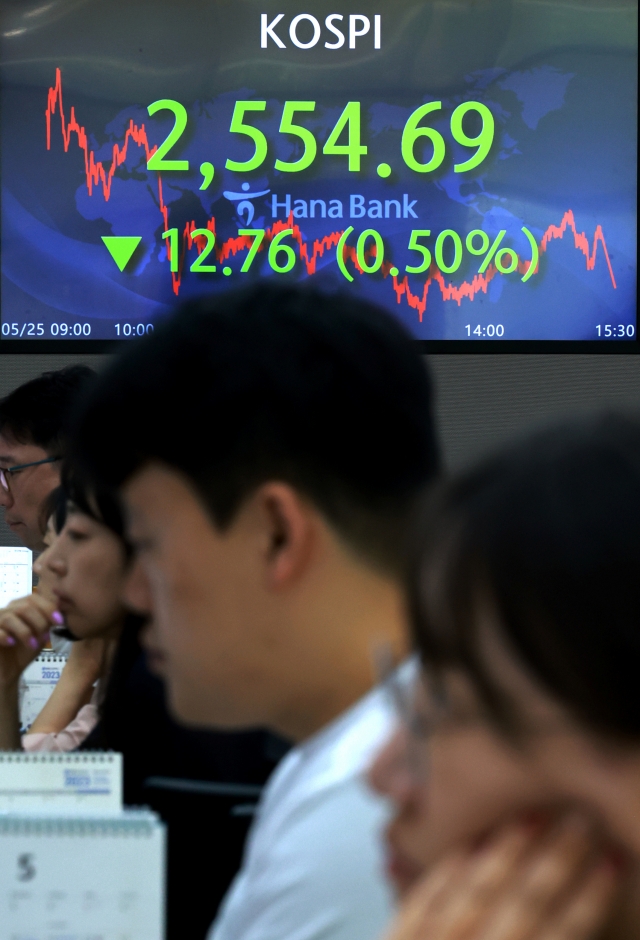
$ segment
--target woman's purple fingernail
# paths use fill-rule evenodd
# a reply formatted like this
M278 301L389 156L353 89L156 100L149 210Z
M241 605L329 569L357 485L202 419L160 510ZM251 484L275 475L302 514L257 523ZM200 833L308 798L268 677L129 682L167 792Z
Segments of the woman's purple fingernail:
M6 641L7 645L11 646L15 646L16 642L15 638L11 636L6 636Z
M56 610L51 614L51 618L54 623L60 626L64 624L64 618L62 614L57 610Z
M40 645L38 641L35 637L31 637L29 640L29 644L33 650L38 649L39 649Z

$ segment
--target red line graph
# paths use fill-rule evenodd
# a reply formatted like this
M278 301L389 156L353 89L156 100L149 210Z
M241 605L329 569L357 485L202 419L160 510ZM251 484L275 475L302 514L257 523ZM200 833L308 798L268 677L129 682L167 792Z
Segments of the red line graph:
M51 150L51 120L58 110L61 134L65 153L69 151L72 134L76 135L78 148L83 152L87 191L91 197L95 187L101 186L105 202L110 200L112 180L117 170L126 160L130 142L144 148L146 161L158 148L149 144L144 123L137 126L131 118L122 145L114 142L110 167L96 160L94 151L90 149L85 128L77 120L74 106L70 110L68 122L65 118L61 69L57 67L55 85L49 88L45 113L47 150ZM484 274L477 274L469 281L463 281L458 285L446 280L441 271L433 263L419 293L412 292L407 276L390 275L393 264L384 261L380 269L384 279L391 277L398 304L405 298L407 305L416 310L421 323L426 310L431 284L436 284L444 301L454 300L460 306L463 299L473 300L481 292L486 294L489 284L499 271L491 263ZM617 287L602 228L598 223L591 244L585 232L578 232L573 212L568 208L558 226L551 224L545 231L539 245L540 253L546 252L550 241L564 238L568 230L572 231L575 248L584 255L587 271L594 271L599 244L601 245L613 287ZM310 249L291 213L287 220L276 220L266 231L260 250L264 250L279 232L291 227L293 240L297 242L299 258L305 265L308 276L315 273L318 259L328 250L337 246L343 231L335 231L313 241ZM205 248L205 239L191 234L199 226L192 220L184 225L177 272L171 274L174 294L179 294L187 252L195 244L199 253ZM218 261L222 262L242 251L250 249L251 237L237 236L228 239L214 249ZM161 177L158 173L158 207L162 216L165 232L169 227L169 207L164 203ZM352 262L360 275L365 274L357 260L355 248L346 244L343 257ZM215 234L217 221L213 215L205 226ZM523 274L529 269L529 261L519 262L518 271ZM373 258L377 252L374 246L366 255ZM167 244L167 258L171 261L170 248Z
M315 274L318 258L323 256L325 251L337 245L342 234L339 230L314 241L309 254L309 243L305 241L300 227L294 222L292 214L285 220L276 220L273 225L265 229L265 236L259 249L260 253L280 231L292 228L292 238L297 242L299 258L304 262L308 275ZM193 220L185 224L182 236L182 244L178 266L178 272L172 274L174 294L178 295L187 251L195 243L199 253L203 250L206 244L205 239L201 236L192 237L192 232L199 227ZM236 236L228 239L219 246L215 246L214 251L218 261L222 263L239 252L250 249L253 239L249 236ZM216 219L213 215L205 226L215 234L216 230ZM165 219L165 228L168 227L168 211L162 206L163 215ZM168 257L171 261L170 250L167 246ZM159 179L160 191L162 185Z
M459 285L446 282L444 276L436 266L432 265L423 286L421 294L413 294L406 276L400 281L397 277L393 277L394 287L398 304L404 295L409 306L417 311L421 323L426 310L428 294L431 284L435 282L440 290L443 300L455 300L460 307L463 299L473 300L480 291L486 294L488 285L498 272L494 265L490 263L485 274L476 274L470 282L464 281ZM559 226L550 225L544 233L539 246L540 253L546 252L549 242L555 239L563 239L568 228L573 232L575 248L584 254L587 270L591 271L595 269L598 244L601 244L611 279L613 288L617 287L603 232L601 226L597 224L591 248L585 232L577 232L573 211L569 209L565 213ZM520 261L517 270L523 274L528 271L529 263Z
M61 70L57 67L55 86L49 88L45 115L47 131L47 149L51 148L51 119L58 105L59 111L64 151L68 153L72 133L76 133L78 146L84 153L86 182L89 195L93 195L93 187L101 183L105 201L109 200L111 193L111 183L116 171L126 160L130 139L138 145L144 147L147 160L156 151L157 147L150 148L144 124L139 127L131 120L126 132L122 148L117 144L113 145L112 160L109 170L105 171L104 164L100 161L96 162L94 152L90 151L85 128L78 123L75 113L75 107L71 107L69 121L66 121L63 105L62 77Z

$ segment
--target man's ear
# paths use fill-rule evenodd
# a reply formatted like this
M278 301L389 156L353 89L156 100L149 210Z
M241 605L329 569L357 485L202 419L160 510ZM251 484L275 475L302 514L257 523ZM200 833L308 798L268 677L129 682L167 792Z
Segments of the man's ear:
M253 499L264 535L264 562L268 589L278 591L288 589L303 575L311 560L317 541L318 514L311 504L300 496L294 488L285 483L269 482L260 487L254 495Z

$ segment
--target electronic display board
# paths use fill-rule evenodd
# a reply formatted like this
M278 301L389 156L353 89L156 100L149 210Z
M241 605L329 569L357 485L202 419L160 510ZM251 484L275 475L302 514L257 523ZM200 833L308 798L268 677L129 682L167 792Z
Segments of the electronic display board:
M56 0L4 0L2 7L2 265L1 350L18 342L128 340L147 333L179 300L265 278L307 282L373 299L399 317L415 338L446 348L491 348L581 342L588 348L636 348L637 3L627 0L579 0L551 3L546 0L393 0L301 3L288 0Z

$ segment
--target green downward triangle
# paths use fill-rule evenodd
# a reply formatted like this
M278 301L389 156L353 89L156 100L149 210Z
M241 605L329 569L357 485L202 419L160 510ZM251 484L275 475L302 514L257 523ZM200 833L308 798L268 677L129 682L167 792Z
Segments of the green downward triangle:
M131 258L141 240L141 237L131 236L102 236L103 241L118 268L122 273Z

